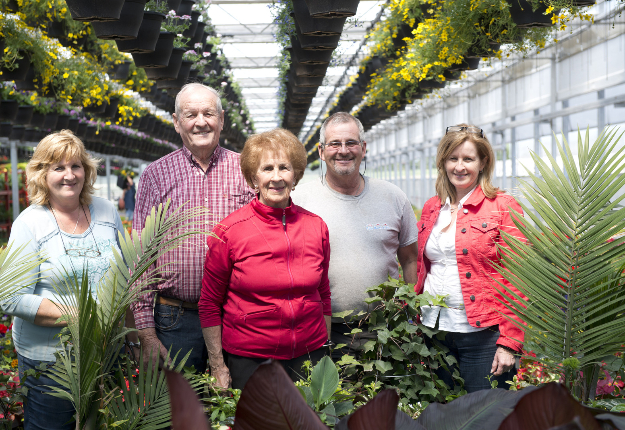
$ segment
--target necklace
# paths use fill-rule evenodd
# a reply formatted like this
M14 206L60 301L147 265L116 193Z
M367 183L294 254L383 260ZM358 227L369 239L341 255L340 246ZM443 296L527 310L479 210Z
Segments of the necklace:
M71 248L68 250L64 242L63 235L60 229L58 221L56 217L54 209L48 204L57 225L57 228L62 241L63 246L66 255L78 257L99 257L101 254L97 245L93 231L90 226L88 227L92 236L94 243L96 247L96 252L91 249L75 249ZM80 205L87 221L89 225L90 224L83 205ZM75 232L78 224L78 220L74 231Z

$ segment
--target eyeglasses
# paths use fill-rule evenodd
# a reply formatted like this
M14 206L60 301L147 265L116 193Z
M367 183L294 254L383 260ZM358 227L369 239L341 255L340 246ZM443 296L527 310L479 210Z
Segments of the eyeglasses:
M355 148L357 146L361 146L362 142L355 140L349 140L345 142L335 141L329 142L323 145L326 149L327 148L334 150L338 150L341 149L343 145L345 145L346 149L350 150Z
M479 128L475 127L457 126L450 126L446 128L446 133L444 134L447 134L451 132L460 132L465 131L469 133L476 134L483 138L483 130Z

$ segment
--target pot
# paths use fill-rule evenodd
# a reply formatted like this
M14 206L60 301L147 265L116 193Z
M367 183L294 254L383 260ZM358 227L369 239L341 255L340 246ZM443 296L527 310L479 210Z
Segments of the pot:
M17 100L2 100L0 103L0 121L14 121L16 117L18 112L19 104Z
M9 138L11 140L21 140L24 134L25 130L25 126L23 125L13 125ZM0 428L2 428L1 425Z
M439 82L433 79L429 79L431 80L421 80L418 84L419 88L422 89L438 89L446 87L444 82Z
M193 14L192 13L192 8L196 1L192 0L182 0L179 6L176 10L178 16L189 15Z
M31 127L37 128L41 128L45 119L45 114L38 113L34 111L30 122Z
M109 0L105 1L99 0L66 0L66 3L74 20L81 21L87 21L91 22L98 21L111 21L118 20L125 2L125 0Z
M46 32L49 37L54 38L60 39L60 38L65 36L65 32L63 23L59 21L49 21L46 26Z
M93 114L97 114L104 113L108 104L108 102L104 101L103 100L101 105L95 105L87 107L83 107L83 112L86 113Z
M470 57L464 56L461 63L452 65L448 70L452 71L476 70L478 68L480 57Z
M185 51L183 48L173 48L168 65L164 68L149 68L145 69L147 77L153 80L169 80L176 79L180 70L182 63L182 57Z
M341 35L329 36L319 36L305 35L301 33L301 30L296 20L295 22L295 26L297 37L303 50L333 50L337 48Z
M150 53L133 53L132 55L136 66L147 69L152 68L160 68L167 67L173 50L173 43L176 36L174 33L161 31L155 48L154 52Z
M206 25L206 23L202 22L198 22L197 24L197 28L193 36L187 45L189 48L195 50L195 45L199 43L203 45L203 41L207 39L203 38L205 34L204 29Z
M0 123L0 137L10 137L12 128L13 128L13 124L9 122L2 122L4 123Z
M178 10L180 6L181 0L167 0L168 8L168 10L172 10L176 11Z
M114 118L117 112L120 99L118 98L111 98L103 113L102 112L101 117L106 118Z
M28 71L30 68L30 59L25 51L19 51L23 58L17 60L16 63L17 67L13 70L10 70L5 67L0 68L0 72L3 72L0 76L0 80L5 81L21 81L25 79Z
M292 35L291 40L291 48L292 58L295 57L299 63L306 64L316 65L323 64L328 64L331 59L332 55L332 50L316 51L309 51L302 49L298 39Z
M296 76L307 76L312 77L325 76L329 63L321 64L306 64L300 63L296 57L292 55L291 62L291 69L295 71Z
M124 63L120 64L112 79L115 80L125 81L128 79L130 71L130 66L133 62L127 59Z
M63 130L68 129L69 119L70 121L70 115L60 114L58 117L56 124L56 130L59 131Z
M306 4L309 10L311 17L316 18L337 18L350 17L356 14L358 6L360 0L306 0Z
M79 123L76 129L75 135L80 138L84 138L86 135L88 123L86 122L80 122L79 120Z
M45 130L55 130L59 115L54 113L48 113L50 114L46 114L44 120L43 124L41 128Z
M325 19L321 18L315 18L311 17L309 10L305 2L301 1L293 1L293 15L299 26L302 34L317 36L335 36L341 34L346 20L346 18Z
M143 19L143 12L147 0L126 0L123 5L118 21L102 22L93 22L92 26L98 38L108 40L123 40L136 39Z
M324 76L315 77L303 76L297 76L294 69L290 69L288 76L288 80L294 85L300 87L317 87L321 86L323 82Z
M67 129L73 132L74 133L76 133L79 125L79 119L77 118L70 118L68 122Z
M199 72L199 70L195 69L191 69L188 77L186 83L194 83L198 82L198 79L197 79Z
M161 25L166 15L160 13L149 11L144 11L142 21L138 31L136 39L126 40L117 40L116 42L119 51L133 53L150 53L155 51L157 43L159 39Z
M33 116L34 110L34 106L24 105L20 105L18 109L16 117L13 123L19 125L30 125Z
M17 90L28 91L32 91L36 90L35 81L34 83L35 75L35 70L31 63L29 67L25 77L23 81L16 81L15 83Z
M532 6L530 2L526 0L508 0L510 4L509 8L512 19L518 28L547 27L553 26L550 15L544 15L547 9L546 5L541 2L536 11L532 11Z
M90 124L88 124L86 129L85 138L87 140L92 140L96 136L97 126Z
M35 137L36 131L34 128L26 128L24 133L22 137L22 141L28 142L32 142L35 141Z
M198 21L199 17L201 14L200 13L196 11L192 11L191 16L191 24L189 28L182 33L183 37L187 37L190 38L194 37L196 31L198 27Z

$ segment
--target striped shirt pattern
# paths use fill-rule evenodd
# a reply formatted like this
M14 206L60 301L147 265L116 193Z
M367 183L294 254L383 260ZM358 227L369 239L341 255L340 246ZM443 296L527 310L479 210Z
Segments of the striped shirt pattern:
M141 175L137 196L133 228L139 232L143 229L146 217L150 214L152 208L171 200L169 213L184 204L188 208L203 206L209 209L209 214L196 220L195 230L208 232L225 217L249 203L255 194L247 184L240 170L240 155L236 153L217 146L209 162L209 167L205 173L188 149L184 147L150 164ZM174 249L164 254L157 262L157 266L167 265L159 283L151 285L148 289L157 290L160 295L194 303L199 301L205 259L207 248L207 235L197 234L188 237ZM137 330L155 326L153 314L155 291L146 294L132 305Z

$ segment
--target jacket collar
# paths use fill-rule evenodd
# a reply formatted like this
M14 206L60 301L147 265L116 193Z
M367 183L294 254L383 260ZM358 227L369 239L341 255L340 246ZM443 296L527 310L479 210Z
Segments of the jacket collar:
M480 185L478 184L476 188L473 191L468 200L464 202L463 206L475 206L480 204L484 200L485 196L482 190ZM435 203L431 208L431 213L436 212L440 212L441 206L442 208L442 203L439 198L436 198Z
M289 218L297 213L297 206L293 204L291 199L289 197L289 206L283 209L281 208L274 208L266 205L260 202L257 195L251 202L250 204L256 216L266 223L270 223L272 224L277 223L281 224L283 215Z

